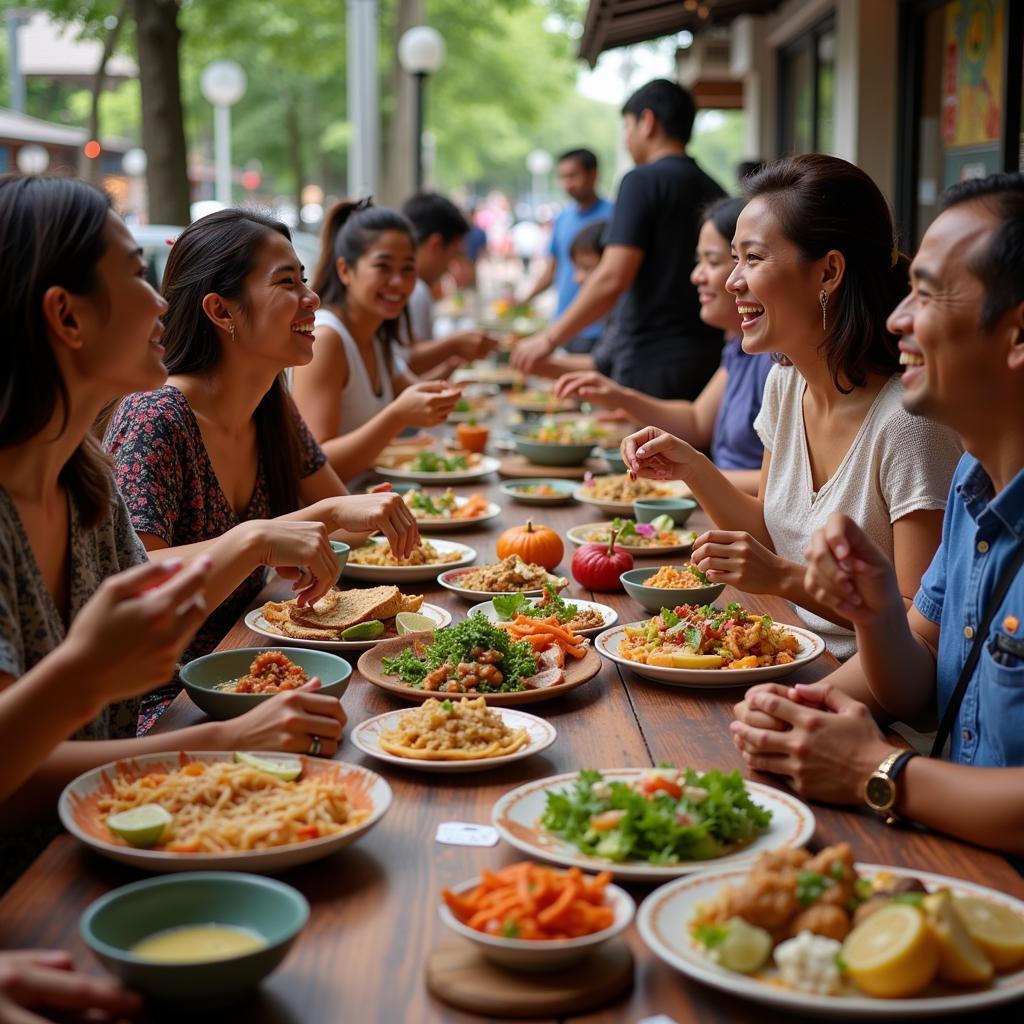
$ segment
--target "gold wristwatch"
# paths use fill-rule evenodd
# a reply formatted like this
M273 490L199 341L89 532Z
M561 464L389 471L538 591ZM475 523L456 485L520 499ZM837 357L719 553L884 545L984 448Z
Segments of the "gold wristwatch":
M894 825L900 819L893 811L898 795L896 783L899 775L907 763L917 753L912 750L896 750L886 757L865 783L864 794L867 805L878 814L887 825Z

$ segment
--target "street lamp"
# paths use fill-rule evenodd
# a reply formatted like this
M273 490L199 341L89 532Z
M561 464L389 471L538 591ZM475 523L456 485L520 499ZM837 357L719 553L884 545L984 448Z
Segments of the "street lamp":
M423 144L424 102L425 80L428 75L437 72L444 62L446 51L444 40L440 33L428 26L416 26L406 31L399 40L398 49L399 62L404 70L415 77L416 85L415 151L416 155L416 193L423 191Z
M526 162L527 168L531 174L532 178L531 188L533 203L534 218L536 219L536 213L541 193L545 185L545 177L550 171L553 165L553 156L547 151L539 148L532 151L527 155Z
M231 202L230 108L244 96L247 85L246 74L240 65L230 60L217 60L207 65L202 71L200 85L203 97L215 107L215 128L214 132L216 181L215 199L225 206L230 206Z
M16 163L19 170L25 175L41 175L49 168L50 158L48 151L40 145L34 144L28 144L19 149L16 156Z

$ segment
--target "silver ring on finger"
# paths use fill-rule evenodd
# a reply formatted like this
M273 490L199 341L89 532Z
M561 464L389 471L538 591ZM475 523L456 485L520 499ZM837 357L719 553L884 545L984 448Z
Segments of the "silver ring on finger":
M315 757L320 755L321 751L321 739L318 735L313 735L308 752L309 756Z

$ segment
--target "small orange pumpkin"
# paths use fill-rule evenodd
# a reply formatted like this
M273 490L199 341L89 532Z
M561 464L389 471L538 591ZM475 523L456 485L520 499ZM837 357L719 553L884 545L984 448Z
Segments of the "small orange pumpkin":
M504 531L498 539L496 549L499 559L503 559L513 554L517 554L527 563L539 564L549 571L554 569L561 561L564 553L563 541L555 531L545 526L532 524L529 520L525 525L510 528Z

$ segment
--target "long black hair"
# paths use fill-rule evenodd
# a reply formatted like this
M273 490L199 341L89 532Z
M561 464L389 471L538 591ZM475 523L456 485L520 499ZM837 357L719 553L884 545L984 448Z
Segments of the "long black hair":
M833 249L843 253L846 263L843 278L829 309L827 332L821 347L836 388L845 393L866 384L869 371L891 376L899 370L898 340L885 326L889 314L904 297L909 287L909 260L897 249L891 215L885 198L870 177L855 165L837 157L820 154L805 154L774 161L743 180L742 185L746 198L764 197L784 233L807 261L817 260Z
M4 339L0 344L0 449L26 442L44 430L59 410L62 415L61 432L66 428L70 402L67 386L52 348L41 304L46 290L57 285L76 295L97 296L101 286L96 268L106 250L105 230L110 206L109 197L92 186L76 179L9 176L0 177L0 321ZM60 479L73 498L83 525L95 527L108 512L113 492L110 465L97 439L90 434L83 438L61 471Z
M191 225L174 241L164 272L162 291L169 307L164 317L165 330L162 340L166 350L164 361L170 374L200 373L217 365L221 357L221 339L202 305L205 296L212 293L241 305L244 314L247 310L246 277L253 271L260 246L273 231L291 240L289 229L277 220L252 210L226 209L207 215ZM272 515L284 515L298 508L301 450L294 407L282 372L261 400L254 413L260 462L266 475Z
M312 281L312 288L319 296L323 305L344 309L347 301L347 289L337 272L336 262L343 258L352 269L383 232L398 231L407 236L414 250L417 244L416 232L408 218L398 211L385 207L375 207L369 199L357 201L339 200L326 214L322 231L320 256ZM391 353L392 344L401 343L401 323L405 322L407 338L412 337L407 308L397 318L383 322L376 335L381 340L389 373L393 365Z

